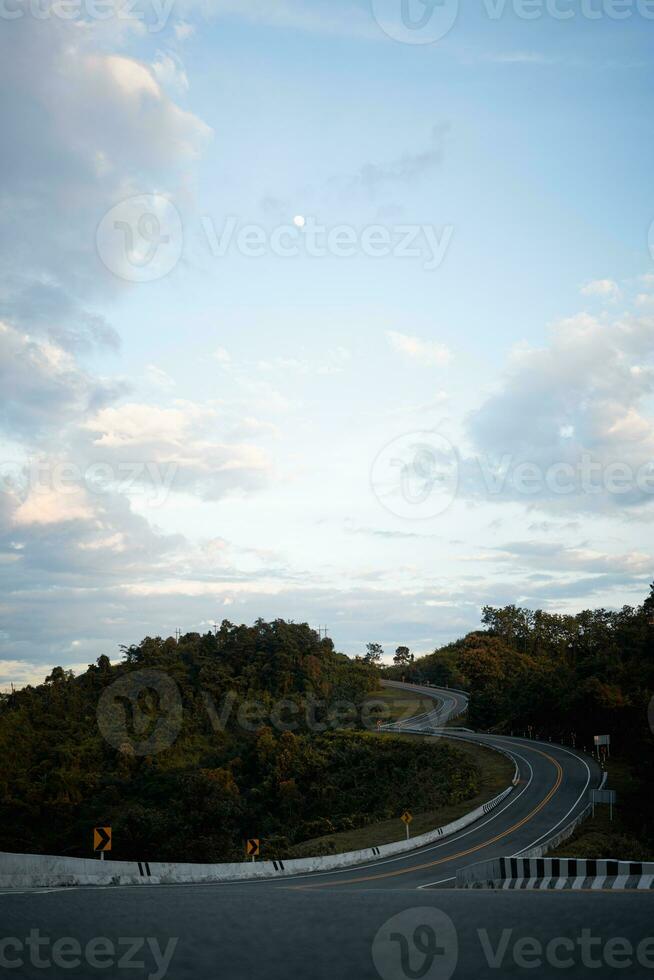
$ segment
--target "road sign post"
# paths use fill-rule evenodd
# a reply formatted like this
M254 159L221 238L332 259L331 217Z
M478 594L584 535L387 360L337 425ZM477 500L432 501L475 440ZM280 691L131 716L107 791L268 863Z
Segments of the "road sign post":
M109 826L100 827L94 828L93 845L93 851L100 854L100 860L104 861L106 852L112 851L112 828Z
M592 814L594 818L596 804L608 804L610 808L610 820L613 821L613 807L617 799L616 791L610 790L603 790L595 789L591 791Z
M248 839L246 842L246 855L251 858L252 862L254 863L256 859L260 854L260 839Z
M406 831L406 839L409 840L410 836L410 825L413 819L411 812L407 810L402 814L400 818L405 825Z

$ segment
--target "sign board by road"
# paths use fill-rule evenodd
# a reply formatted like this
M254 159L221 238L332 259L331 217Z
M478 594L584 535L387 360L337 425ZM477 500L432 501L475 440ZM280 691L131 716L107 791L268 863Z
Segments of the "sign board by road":
M109 826L94 828L93 845L94 852L108 852L112 850L112 828Z
M594 742L595 746L607 746L611 744L611 740L610 735L594 735Z
M610 790L605 790L595 789L591 791L591 797L593 816L595 811L595 804L608 804L610 808L610 819L612 822L613 816L613 807L616 802L617 796L616 791Z
M599 804L614 804L617 798L616 791L610 790L603 790L595 789L591 791L591 802Z
M410 824L413 819L411 812L407 810L402 814L400 818L405 825L406 833L406 837L408 841L410 834Z
M260 855L260 839L248 839L246 843L246 854L248 857L252 857L252 860Z

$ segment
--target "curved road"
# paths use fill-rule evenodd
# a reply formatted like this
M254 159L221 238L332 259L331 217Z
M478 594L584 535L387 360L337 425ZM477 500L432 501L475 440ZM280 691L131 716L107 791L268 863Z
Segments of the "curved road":
M528 740L452 731L447 738L476 742L508 753L517 764L519 781L511 794L494 810L479 821L443 840L401 856L388 858L336 872L326 872L281 879L275 884L285 887L291 879L299 886L315 889L332 888L421 888L451 887L458 869L470 864L501 856L513 856L546 840L564 827L587 805L589 789L599 785L601 778L599 767L589 758L562 746ZM460 692L393 683L388 685L434 698L439 703L433 710L387 727L387 730L431 734L435 737L443 737L441 726L465 710L468 697Z
M506 800L486 817L448 839L406 855L335 873L249 883L44 890L27 894L0 895L0 976L110 978L145 978L155 980L299 980L471 980L475 978L654 977L653 893L454 890L451 879L458 868L490 857L512 855L535 844L568 822L583 805L587 789L599 783L599 771L592 761L559 745L458 732L450 737L472 739L508 752L518 763L519 783ZM438 699L438 706L399 727L432 733L463 706L463 694L426 688L421 693ZM66 937L65 955L52 944ZM35 933L40 944L34 954Z

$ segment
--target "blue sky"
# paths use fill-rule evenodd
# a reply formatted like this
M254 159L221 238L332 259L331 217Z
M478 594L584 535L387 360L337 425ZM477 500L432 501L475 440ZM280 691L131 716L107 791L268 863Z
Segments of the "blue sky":
M146 3L100 21L86 0L74 20L33 16L27 3L0 30L2 104L0 357L5 393L2 433L0 686L40 679L53 664L79 667L147 634L208 629L214 621L280 617L327 625L338 648L356 654L371 640L425 652L478 625L481 605L513 602L565 612L641 601L652 577L654 276L651 115L653 4L612 2L460 5L409 6L423 30L402 27L400 0L315 3L294 0Z

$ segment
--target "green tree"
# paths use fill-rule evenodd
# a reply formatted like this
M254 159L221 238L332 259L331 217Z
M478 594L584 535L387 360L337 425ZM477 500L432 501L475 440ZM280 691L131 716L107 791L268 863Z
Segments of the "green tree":
M406 666L413 662L414 662L414 656L406 646L398 646L393 657L393 664L400 666Z
M368 643L366 646L366 653L363 659L365 663L375 666L377 666L381 663L383 656L383 648L381 644L377 643Z

